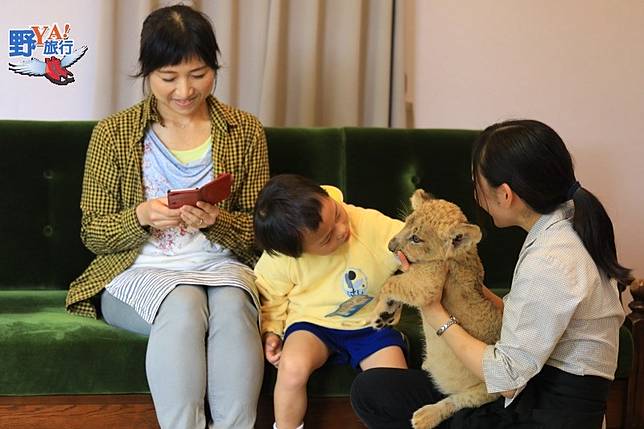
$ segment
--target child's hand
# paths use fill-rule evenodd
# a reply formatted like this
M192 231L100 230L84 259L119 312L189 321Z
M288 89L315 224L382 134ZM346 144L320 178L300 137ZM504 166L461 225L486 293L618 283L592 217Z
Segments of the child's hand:
M281 355L282 347L282 342L281 338L277 335L269 332L264 335L264 350L267 361L276 367L278 366Z

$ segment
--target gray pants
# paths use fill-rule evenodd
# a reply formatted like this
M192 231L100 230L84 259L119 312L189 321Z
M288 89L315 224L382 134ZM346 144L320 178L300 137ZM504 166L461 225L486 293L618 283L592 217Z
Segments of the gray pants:
M212 428L252 429L255 422L257 403L263 376L263 353L257 325L257 311L246 291L236 287L208 287L179 285L165 299L152 326L144 321L133 308L104 291L101 297L102 314L105 320L110 325L149 336L146 357L146 374L161 429L206 429L205 397L209 404L213 420Z

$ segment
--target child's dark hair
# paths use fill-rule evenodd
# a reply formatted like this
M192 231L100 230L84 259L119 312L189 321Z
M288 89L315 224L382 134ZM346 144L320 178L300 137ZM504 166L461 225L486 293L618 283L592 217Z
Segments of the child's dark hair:
M296 258L302 255L303 250L302 239L304 230L317 231L322 220L321 215L322 204L321 199L328 196L327 192L311 179L299 175L289 174L276 175L268 181L260 193L257 199L254 212L254 222L255 240L258 247L272 255L279 253Z
M516 194L534 210L541 214L550 213L567 200L573 199L575 207L573 221L573 226L595 263L606 276L616 279L621 290L632 281L631 271L618 263L612 222L601 203L592 193L581 186L575 177L572 158L560 136L547 125L535 120L513 120L495 124L485 129L474 144L472 155L472 171L476 189L476 182L479 176L484 177L493 188L506 182Z
M197 57L216 72L220 67L218 60L219 49L211 22L206 15L185 5L174 5L154 10L144 21L141 32L139 60L140 69L136 77L146 77L159 68L170 65L177 65L190 58Z

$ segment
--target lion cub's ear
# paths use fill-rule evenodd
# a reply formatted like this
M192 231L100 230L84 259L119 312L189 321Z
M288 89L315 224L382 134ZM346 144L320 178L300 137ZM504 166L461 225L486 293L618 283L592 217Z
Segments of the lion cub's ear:
M461 223L452 227L449 232L446 244L447 252L446 251L448 257L454 256L468 251L471 247L476 245L482 239L482 234L478 226L466 223Z
M412 195L410 199L412 206L412 210L417 210L424 202L429 201L433 198L431 195L422 189L417 189Z

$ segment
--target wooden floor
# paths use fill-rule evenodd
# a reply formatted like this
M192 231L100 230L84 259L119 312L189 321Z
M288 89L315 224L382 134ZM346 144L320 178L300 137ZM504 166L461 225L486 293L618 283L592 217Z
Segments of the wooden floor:
M0 397L0 429L159 429L150 395L91 395L87 396L10 397ZM309 411L304 422L307 429L339 428L346 429L365 429L352 411L347 398L328 398L320 399L312 398L309 402ZM258 408L257 429L271 429L273 422L273 410L271 398L261 397Z
M154 429L158 428L153 406L150 395L91 395L85 396L13 397L0 397L0 429L106 429L137 428Z
M158 429L152 401L150 395L91 395L85 396L11 397L0 397L0 429L152 429ZM305 424L306 429L365 429L353 412L347 398L310 398ZM607 429L622 429L624 422L625 386L619 384L623 380L616 380L609 396L607 419ZM271 429L273 422L273 411L271 397L261 397L258 408L257 429Z
M342 398L310 398L306 417L304 423L305 429L366 429L357 417L350 406L348 398L344 397ZM258 410L258 415L257 422L255 426L256 429L272 429L273 421L273 405L270 398L261 398Z

